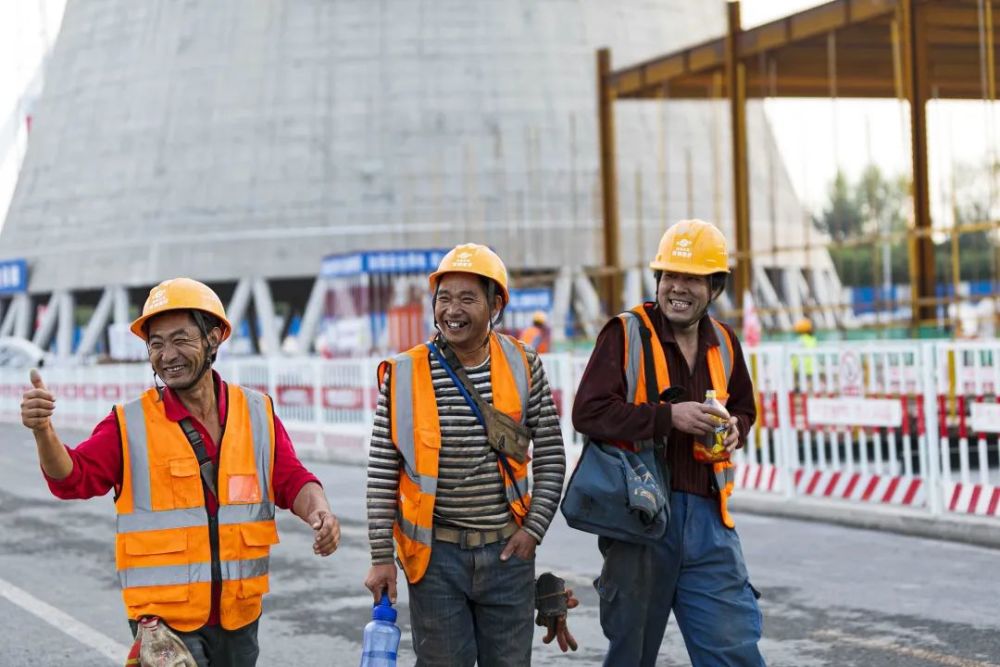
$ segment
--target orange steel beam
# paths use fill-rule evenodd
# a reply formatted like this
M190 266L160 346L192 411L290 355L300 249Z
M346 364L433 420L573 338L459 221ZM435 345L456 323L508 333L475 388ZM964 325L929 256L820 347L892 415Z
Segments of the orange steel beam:
M599 131L602 204L604 265L609 271L604 280L602 288L605 306L611 314L622 311L622 279L619 250L619 234L614 114L613 109L615 94L609 84L609 74L611 70L611 55L609 49L603 48L597 51L597 99Z
M746 117L746 83L745 66L739 61L738 46L741 29L740 2L728 2L728 36L726 42L726 63L725 76L729 98L731 126L734 209L734 227L737 253L745 253L736 263L733 286L735 303L742 303L744 292L751 289L752 263L750 256L750 211Z
M914 0L901 0L899 13L902 60L903 85L909 102L911 114L912 193L914 213L912 228L919 232L929 231L932 226L929 201L929 192L926 102L929 95L927 78L928 60L925 18L922 14L922 5ZM935 298L936 277L933 243L929 235L917 234L910 238L909 268L912 308L911 318L914 326L936 317L936 310L933 302L926 300Z
M738 59L746 59L763 52L782 48L794 43L821 36L828 32L891 15L898 0L833 0L833 1L740 33L736 49ZM727 36L611 72L611 84L618 98L642 96L645 89L660 87L674 79L706 73L710 70L723 70L727 65Z
M890 60L891 45L886 37L888 21L899 12L903 0L835 0L742 32L737 41L738 58L746 64L763 53L777 62L779 97L825 97L827 88L825 66L826 34L836 30L838 46L838 97L893 97L892 84L880 62ZM978 16L975 2L917 0L920 14L925 17L927 47L933 50L931 61L936 64L956 63L955 68L944 71L936 67L928 70L928 88L937 88L938 98L979 98L978 41ZM611 72L610 83L617 99L670 97L675 99L708 97L705 81L727 68L727 35ZM761 89L752 82L753 67L748 67L748 97L760 97ZM799 82L808 71L823 79L815 86ZM1000 12L990 17L990 25L1000 30ZM794 78L793 86L785 86L786 77ZM994 47L989 50L993 57L1000 57Z

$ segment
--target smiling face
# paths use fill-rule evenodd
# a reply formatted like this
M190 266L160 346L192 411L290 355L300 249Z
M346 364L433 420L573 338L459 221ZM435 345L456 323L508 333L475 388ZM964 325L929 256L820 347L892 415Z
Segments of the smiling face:
M147 325L149 334L148 343L149 358L154 371L169 388L176 390L185 390L197 383L206 367L206 357L218 346L221 335L221 328L215 327L210 330L208 346L189 310L167 312L150 319Z
M441 277L438 285L434 307L435 318L447 343L457 350L472 350L482 345L488 335L491 316L500 311L501 299L496 295L492 310L487 303L487 294L480 278L475 275L463 273L448 273Z
M686 329L696 325L704 314L711 300L710 282L708 276L703 276L669 272L663 272L657 288L657 297L658 305L668 320L675 329Z

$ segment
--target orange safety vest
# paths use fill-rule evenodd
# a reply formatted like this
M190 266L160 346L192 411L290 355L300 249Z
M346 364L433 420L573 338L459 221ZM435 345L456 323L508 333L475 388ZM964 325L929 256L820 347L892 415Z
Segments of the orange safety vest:
M624 364L627 388L627 400L638 405L647 403L647 397L644 354L640 334L640 320L650 331L656 378L656 386L663 389L671 386L670 375L664 351L650 319L642 304L619 316L625 333ZM728 387L733 365L733 345L728 331L715 320L710 318L720 344L708 347L706 358L713 387L720 402L724 404L729 396ZM728 510L728 500L734 489L734 474L732 461L713 463L713 472L719 493L721 519L726 527L733 528L734 522ZM652 448L653 442L635 443L635 445Z
M211 532L217 531L221 584L220 620L223 628L234 631L260 617L262 595L268 591L269 547L279 541L274 520L275 511L272 478L274 451L274 415L269 397L229 383L227 416L217 466L218 513L210 526L198 461L180 425L168 419L157 389L149 389L140 398L115 407L122 442L123 472L121 489L115 502L117 513L116 566L129 619L155 614L176 630L193 631L207 623L211 609L212 565Z
M437 488L441 433L437 402L432 381L430 350L422 344L380 364L378 370L380 381L388 376L391 439L404 461L398 489L397 514L393 531L397 546L397 556L410 583L417 583L425 573L430 559L433 534L433 513ZM490 371L493 406L518 421L525 422L530 391L531 372L523 346L513 337L493 332L490 336ZM520 525L530 506L531 498L528 488L528 459L523 464L507 457L512 477L498 458L498 468L505 487L507 502L515 521Z
M519 337L521 341L533 347L540 355L548 352L549 345L549 341L544 330L536 325L532 325L524 330Z

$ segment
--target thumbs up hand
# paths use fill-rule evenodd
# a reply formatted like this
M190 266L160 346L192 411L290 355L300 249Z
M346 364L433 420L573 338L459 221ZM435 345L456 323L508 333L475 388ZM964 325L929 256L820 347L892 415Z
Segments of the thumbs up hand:
M21 406L22 424L33 431L42 431L47 429L52 425L50 420L55 408L55 398L47 389L37 369L32 369L30 373L30 380L33 388L23 394Z

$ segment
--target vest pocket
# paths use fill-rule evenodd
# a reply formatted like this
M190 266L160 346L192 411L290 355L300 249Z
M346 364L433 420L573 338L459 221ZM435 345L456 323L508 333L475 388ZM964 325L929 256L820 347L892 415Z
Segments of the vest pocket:
M161 530L125 534L124 538L126 555L140 560L144 557L150 557L183 552L187 550L187 534L182 530Z
M196 459L190 458L169 460L170 480L174 504L174 508L179 509L203 506L204 499L199 467Z
M190 601L190 585L186 584L166 585L138 588L126 588L123 592L123 598L127 606L134 607L147 606L154 603L181 603Z
M276 526L273 521L253 523L244 523L239 525L240 539L240 557L239 568L240 578L238 582L234 582L235 593L238 598L250 598L260 596L268 592L269 588L268 575L268 562L270 546L279 542Z
M269 592L269 580L267 575L247 579L243 579L239 582L238 597L243 599L261 596Z
M148 604L152 602L185 602L190 598L189 566L185 553L188 548L187 533L175 530L162 530L128 534L124 536L124 550L127 557L120 575L127 605Z
M246 523L240 525L241 546L240 553L240 560L244 561L267 557L269 553L270 546L279 542L276 527L273 522L264 522L262 523Z

